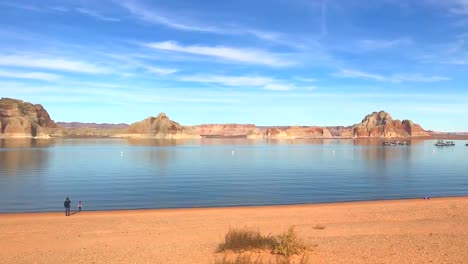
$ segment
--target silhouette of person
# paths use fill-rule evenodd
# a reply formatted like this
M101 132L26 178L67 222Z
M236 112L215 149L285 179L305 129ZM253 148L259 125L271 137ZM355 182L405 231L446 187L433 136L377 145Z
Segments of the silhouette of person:
M69 198L67 197L65 201L64 200L65 214L66 216L70 216L70 212L71 202Z
M79 201L78 204L78 211L81 212L82 208L82 201Z

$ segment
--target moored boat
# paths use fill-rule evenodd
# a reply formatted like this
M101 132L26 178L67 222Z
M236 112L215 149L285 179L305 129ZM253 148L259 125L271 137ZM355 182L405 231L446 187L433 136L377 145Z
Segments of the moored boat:
M397 142L393 141L384 141L383 144L383 146L396 146L397 144Z
M446 144L446 146L455 146L455 143L452 141L447 141Z
M439 140L435 145L436 146L455 146L455 143L452 141L448 141L444 142L443 140Z

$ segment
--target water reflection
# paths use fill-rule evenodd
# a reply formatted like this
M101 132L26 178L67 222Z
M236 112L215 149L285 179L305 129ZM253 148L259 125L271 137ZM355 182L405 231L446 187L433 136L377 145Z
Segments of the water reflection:
M18 175L23 173L26 171L40 171L46 167L49 157L49 152L46 150L31 150L11 149L13 150L0 151L0 176L5 175Z
M52 146L56 143L56 139L31 139L29 138L25 139L20 138L16 139L0 139L0 148L44 148Z

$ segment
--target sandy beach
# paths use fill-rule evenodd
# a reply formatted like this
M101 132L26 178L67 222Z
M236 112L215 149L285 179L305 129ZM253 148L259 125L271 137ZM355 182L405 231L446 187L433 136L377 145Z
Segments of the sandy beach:
M214 259L223 255L214 252L229 228L248 227L267 233L278 234L293 226L298 234L311 249L309 256L312 263L468 263L468 197L447 198L360 202L282 206L182 209L81 212L66 218L63 213L34 213L0 214L0 263L178 263L214 263Z

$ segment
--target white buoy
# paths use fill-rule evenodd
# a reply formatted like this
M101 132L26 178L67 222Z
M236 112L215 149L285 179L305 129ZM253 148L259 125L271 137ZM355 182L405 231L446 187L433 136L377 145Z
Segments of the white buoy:
M233 157L235 154L235 150L231 150L233 151L231 152Z

